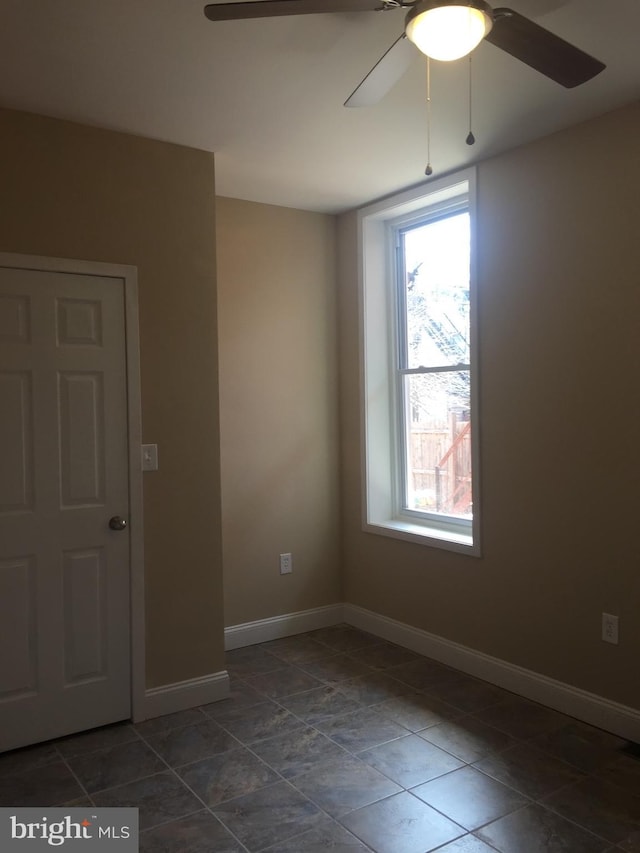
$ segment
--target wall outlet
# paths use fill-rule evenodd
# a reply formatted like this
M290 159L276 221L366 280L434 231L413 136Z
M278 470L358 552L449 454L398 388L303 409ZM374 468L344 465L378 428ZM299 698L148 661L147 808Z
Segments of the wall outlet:
M292 571L292 553L285 553L280 555L280 575L291 573Z
M618 616L605 613L602 613L602 641L618 645L619 620Z

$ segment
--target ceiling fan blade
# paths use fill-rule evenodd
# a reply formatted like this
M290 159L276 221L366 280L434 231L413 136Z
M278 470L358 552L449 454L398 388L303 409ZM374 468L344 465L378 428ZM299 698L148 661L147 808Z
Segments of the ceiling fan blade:
M402 34L387 51L366 76L345 102L344 107L355 107L370 106L379 102L403 75L409 66L414 50L412 43Z
M205 16L211 21L246 19L254 18L324 13L333 13L383 10L384 6L382 0L250 0L250 2L216 3L207 4L204 8Z
M495 8L494 13L494 24L490 32L485 36L486 40L558 83L568 88L573 88L591 79L606 67L603 63L513 10L506 8Z

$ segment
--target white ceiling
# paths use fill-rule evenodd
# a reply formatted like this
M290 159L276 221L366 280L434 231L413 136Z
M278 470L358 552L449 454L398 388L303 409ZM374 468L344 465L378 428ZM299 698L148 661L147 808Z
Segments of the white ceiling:
M402 31L404 12L330 14L212 23L203 16L204 0L0 0L0 105L68 119L216 152L217 194L309 210L337 212L423 181L426 159L425 61L417 51L407 74L377 107L345 109L342 102ZM564 89L486 42L474 54L473 148L465 144L468 128L468 62L433 63L431 159L436 176L626 104L640 97L640 0L506 0L510 6L605 62L608 68L593 80L573 90Z

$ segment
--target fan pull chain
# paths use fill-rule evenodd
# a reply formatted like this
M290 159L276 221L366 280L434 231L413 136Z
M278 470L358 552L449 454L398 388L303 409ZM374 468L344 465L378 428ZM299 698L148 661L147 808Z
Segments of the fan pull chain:
M469 132L466 138L466 144L470 146L474 144L476 140L472 130L472 56L470 53L469 58L469 128Z
M426 62L427 72L426 84L427 88L427 162L428 160L425 170L425 175L430 177L433 173L433 169L431 163L431 89L430 58L427 56Z

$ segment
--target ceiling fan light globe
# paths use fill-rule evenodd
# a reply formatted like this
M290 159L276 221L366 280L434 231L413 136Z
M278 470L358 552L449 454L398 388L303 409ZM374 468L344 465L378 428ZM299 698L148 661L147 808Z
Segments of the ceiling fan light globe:
M493 22L489 7L482 3L475 4L469 3L433 4L427 2L418 4L407 17L406 34L421 52L433 59L443 61L452 61L468 55L478 45L491 29Z

